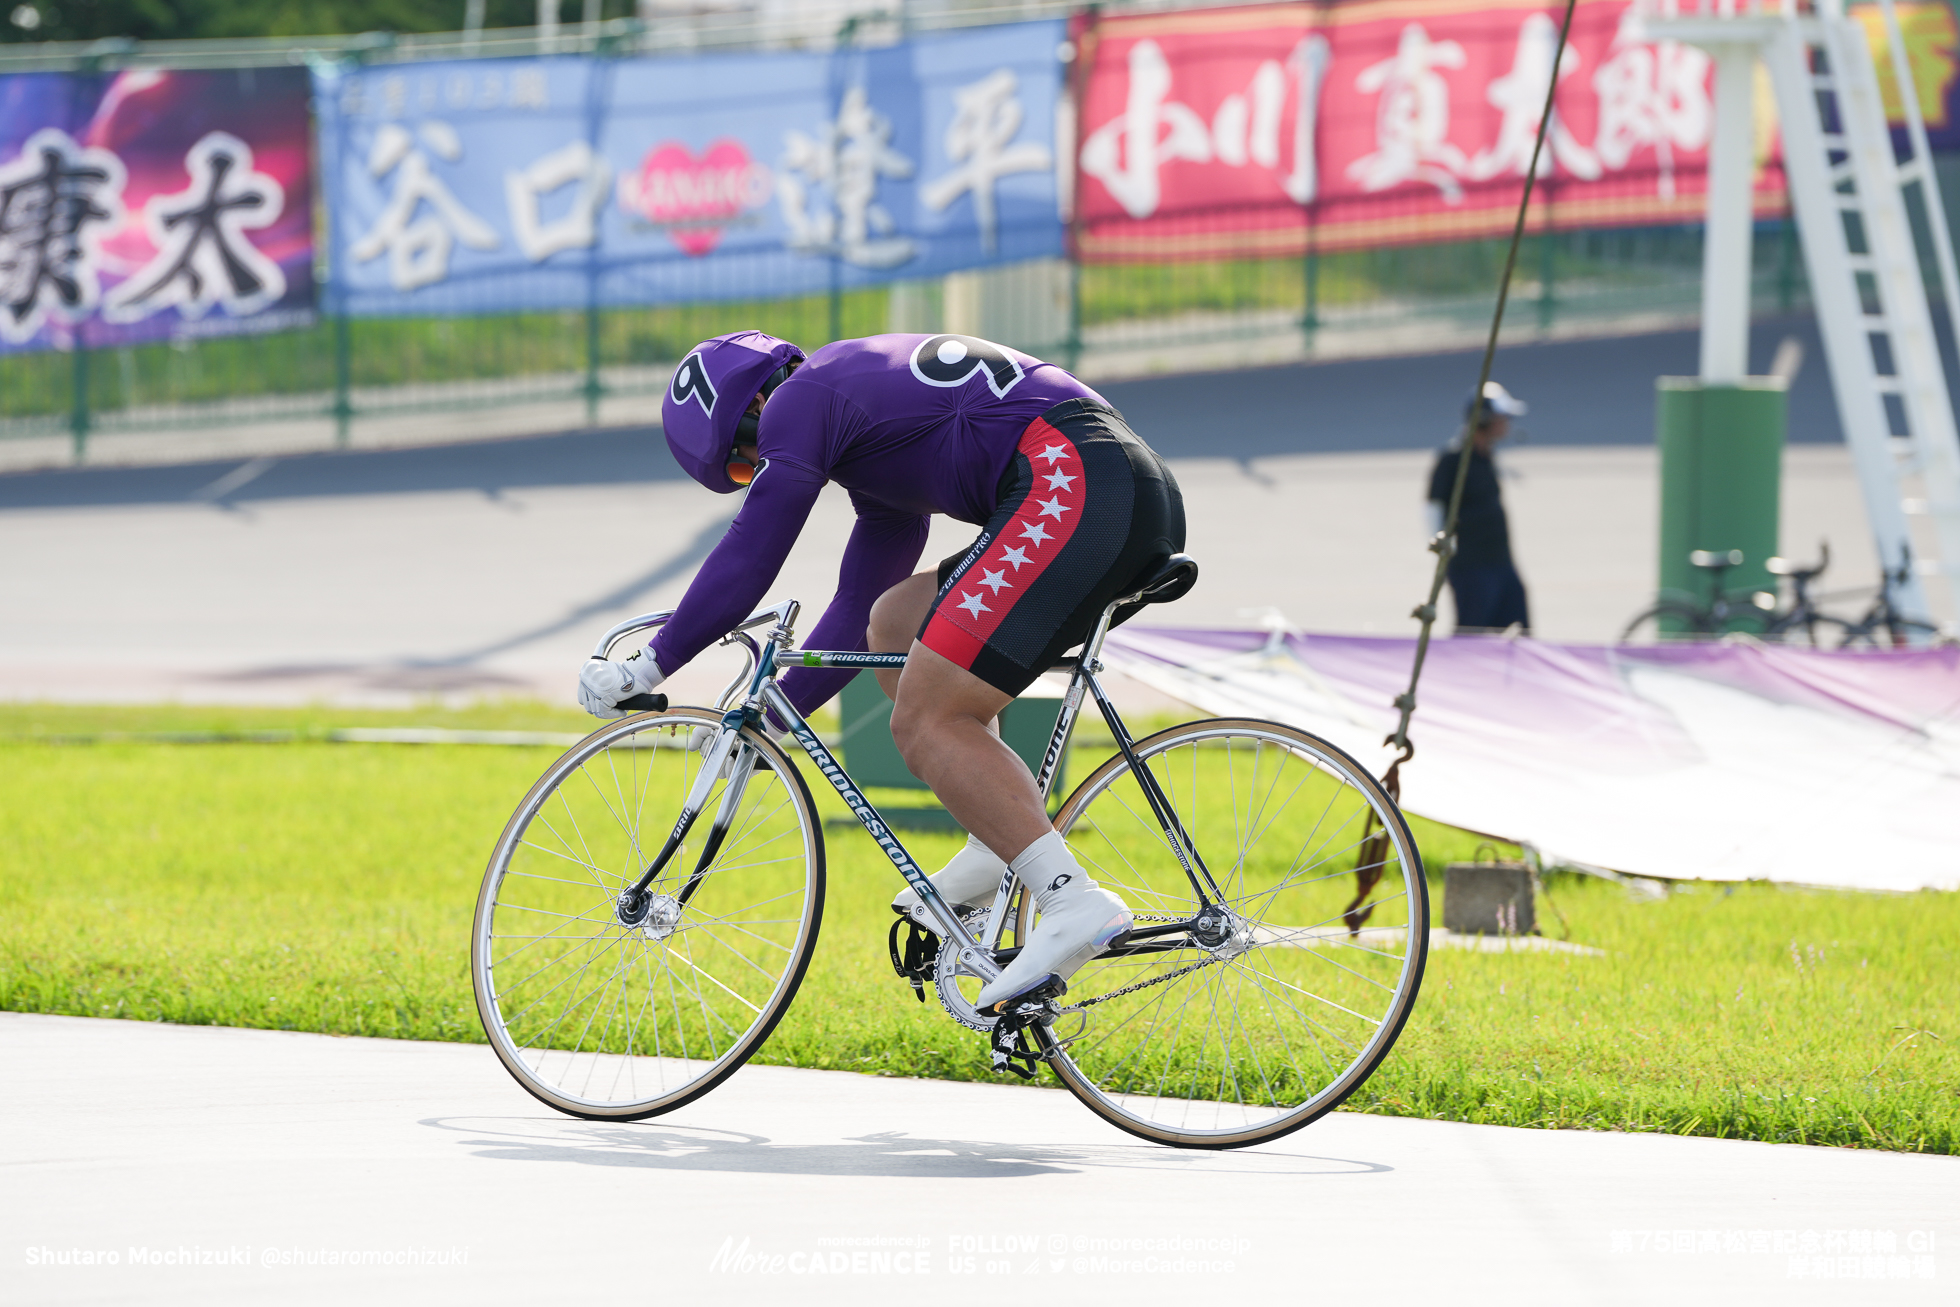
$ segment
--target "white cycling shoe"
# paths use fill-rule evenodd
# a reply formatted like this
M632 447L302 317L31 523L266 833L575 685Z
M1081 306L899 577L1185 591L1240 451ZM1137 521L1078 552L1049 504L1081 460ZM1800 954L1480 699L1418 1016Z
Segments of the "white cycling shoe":
M969 836L968 842L946 866L929 878L934 887L954 907L983 907L991 904L1008 865L975 837ZM927 930L937 934L937 925L916 891L908 885L892 901L892 908Z
M1103 953L1134 924L1131 912L1115 894L1100 887L1081 870L1060 834L1053 831L1022 852L1012 864L1017 875L1035 891L1039 918L1027 942L1000 975L981 989L975 1003L982 1013L1038 987L1052 974L1065 981L1091 959Z

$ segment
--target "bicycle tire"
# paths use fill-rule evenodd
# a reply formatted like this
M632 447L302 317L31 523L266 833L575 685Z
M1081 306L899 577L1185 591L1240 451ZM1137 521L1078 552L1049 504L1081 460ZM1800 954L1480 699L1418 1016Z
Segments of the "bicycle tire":
M1237 718L1188 722L1137 742L1133 752L1157 779L1216 879L1221 900L1237 914L1234 933L1216 950L1192 940L1160 953L1097 958L1075 974L1066 1003L1089 1001L1080 1033L1034 1026L1037 1046L1067 1088L1098 1116L1130 1134L1172 1146L1219 1150L1281 1138L1334 1110L1365 1082L1391 1050L1418 996L1429 943L1428 897L1419 853L1402 815L1374 777L1340 749L1306 732L1277 723ZM1142 914L1175 918L1196 911L1195 894L1143 800L1127 760L1119 753L1094 770L1065 801L1054 820L1089 873ZM1165 1025L1169 1002L1181 992L1174 1030L1148 1058L1163 1070L1141 1075L1150 1028ZM1228 827L1215 800L1198 798L1205 777L1221 779L1232 818ZM1350 896L1357 869L1374 869L1377 889ZM1190 1020L1191 1004L1208 989L1214 1021ZM1017 926L1025 939L1034 910L1024 893ZM1216 1020L1221 992L1230 998L1230 1023ZM1152 854L1142 867L1124 849Z
M706 859L711 829L728 789L718 780L693 830L651 889L665 900L640 926L620 922L616 895L636 880L670 832L703 760L687 745L694 729L720 729L721 713L682 707L632 716L597 730L556 760L519 803L493 850L479 893L472 935L471 970L479 1016L499 1061L527 1092L558 1111L588 1119L637 1120L675 1110L720 1085L763 1045L793 1001L817 943L826 888L822 828L809 790L784 749L751 728L741 738L761 759L730 811L726 837ZM612 969L593 986L586 983L601 961Z
M1842 647L1851 629L1851 624L1843 619L1820 613L1813 613L1808 622L1780 621L1771 623L1759 638L1795 646L1807 646L1819 649ZM1835 631L1835 640L1828 643L1825 637Z
M1636 634L1645 623L1657 623L1662 618L1676 618L1687 624L1688 630L1680 633L1661 633L1657 626L1652 635L1656 642L1662 639L1704 639L1712 636L1708 612L1696 606L1675 601L1664 601L1642 612L1629 622L1617 638L1616 643L1634 643Z
M1889 623L1881 621L1866 621L1853 626L1847 623L1844 638L1837 647L1841 649L1857 649L1861 640L1871 650L1884 650L1910 647L1918 636L1930 640L1939 636L1939 628L1931 623L1909 618L1898 618Z

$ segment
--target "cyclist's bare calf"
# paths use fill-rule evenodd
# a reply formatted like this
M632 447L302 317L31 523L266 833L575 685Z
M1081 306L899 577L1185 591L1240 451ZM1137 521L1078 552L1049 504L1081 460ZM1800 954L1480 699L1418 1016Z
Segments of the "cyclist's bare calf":
M1010 861L1051 830L1028 768L995 734L994 719L1012 698L914 640L938 589L933 573L919 573L891 588L874 604L867 634L873 652L910 652L903 672L878 671L879 682L894 702L891 731L908 768L929 785L958 822L1004 861Z

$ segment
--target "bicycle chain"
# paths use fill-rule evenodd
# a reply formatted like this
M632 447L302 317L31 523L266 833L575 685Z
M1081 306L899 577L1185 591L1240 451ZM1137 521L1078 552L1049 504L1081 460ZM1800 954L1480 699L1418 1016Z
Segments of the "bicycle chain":
M1160 976L1141 981L1106 994L1101 995L1058 1009L1058 1016L1079 1012L1091 1006L1133 993L1152 986L1170 981L1222 960L1216 957L1208 957L1195 963Z

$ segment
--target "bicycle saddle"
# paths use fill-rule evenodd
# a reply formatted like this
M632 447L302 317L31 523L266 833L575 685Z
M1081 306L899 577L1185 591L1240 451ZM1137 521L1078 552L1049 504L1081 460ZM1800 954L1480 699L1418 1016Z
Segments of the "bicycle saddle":
M1164 560L1135 585L1134 593L1140 604L1167 603L1182 598L1195 586L1200 570L1194 557L1179 552Z
M1182 553L1172 555L1144 573L1132 586L1129 599L1117 608L1112 618L1112 626L1124 623L1149 604L1171 602L1186 595L1195 584L1198 576L1198 563L1190 556Z
M1742 551L1735 549L1724 551L1695 550L1690 553L1689 560L1693 566L1706 569L1718 569L1740 565L1745 560Z

